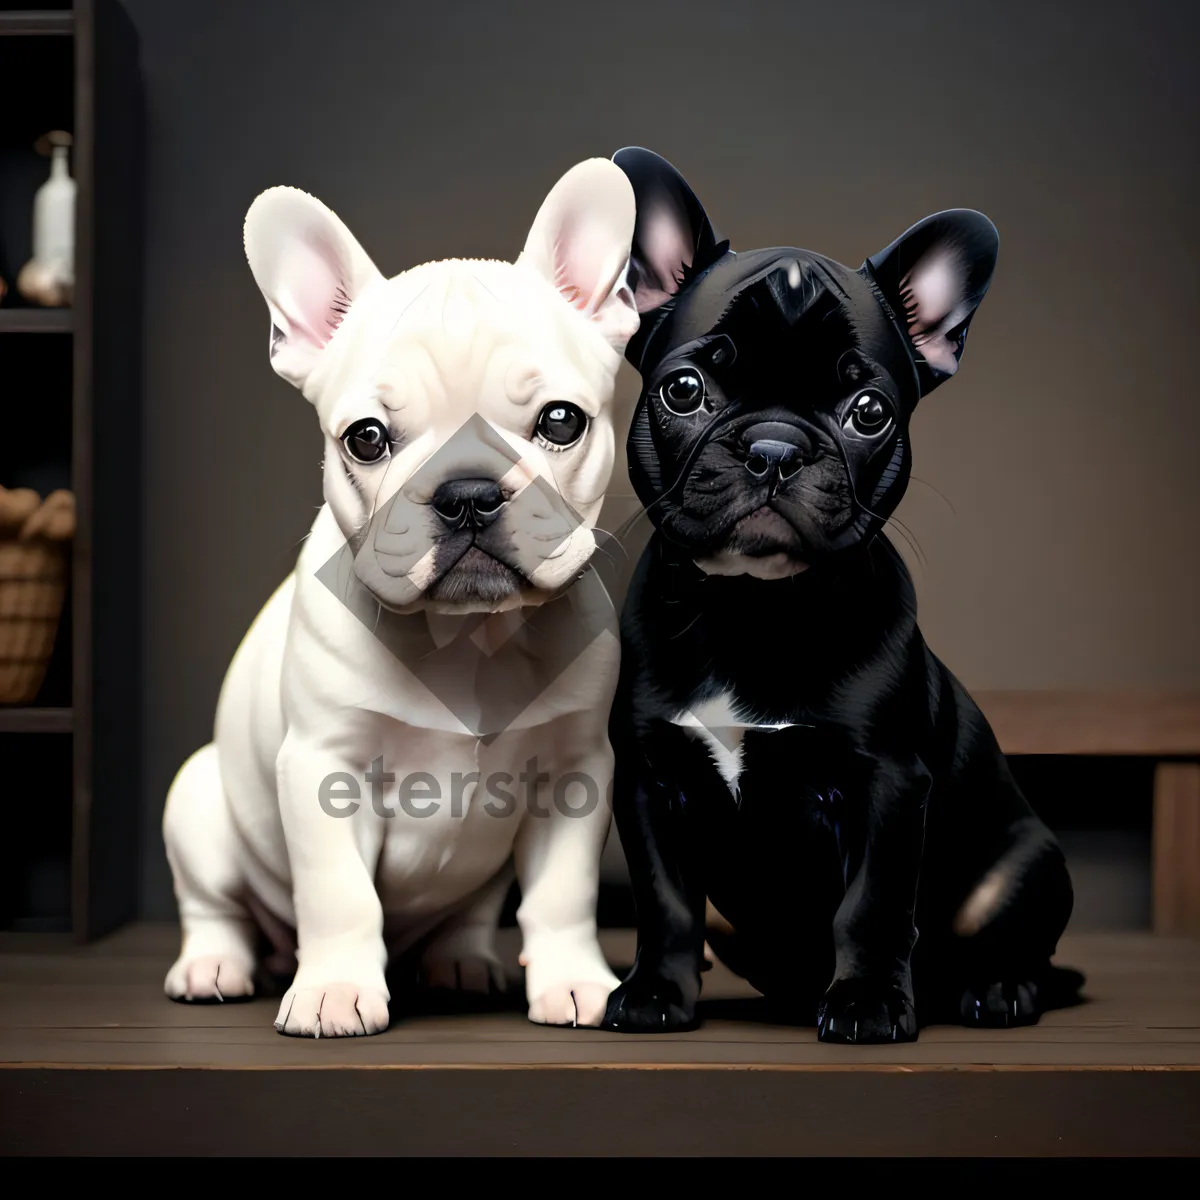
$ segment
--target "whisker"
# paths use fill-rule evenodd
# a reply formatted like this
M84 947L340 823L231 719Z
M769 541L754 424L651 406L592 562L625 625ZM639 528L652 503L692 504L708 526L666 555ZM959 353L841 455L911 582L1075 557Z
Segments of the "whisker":
M919 564L923 570L928 566L928 561L911 530L896 518L892 517L886 522L886 526L894 526L900 535L916 556Z
M616 567L622 564L615 555L606 547L597 545L595 552L602 554ZM624 556L625 562L629 556Z
M632 532L638 522L649 515L649 506L641 507L641 508L623 523L616 532L614 536L619 543Z
M698 612L688 624L677 633L671 636L671 640L674 640L682 636L692 628L700 618L701 614Z
M938 489L933 485L913 475L914 476L910 476L912 482L918 483L932 491L943 500L953 515L957 517L957 513L951 501Z
M593 534L602 534L606 540L604 546L605 549L610 549L614 546L618 548L624 557L629 558L617 532L608 530L596 525L592 527ZM600 542L597 538L597 546L600 547Z

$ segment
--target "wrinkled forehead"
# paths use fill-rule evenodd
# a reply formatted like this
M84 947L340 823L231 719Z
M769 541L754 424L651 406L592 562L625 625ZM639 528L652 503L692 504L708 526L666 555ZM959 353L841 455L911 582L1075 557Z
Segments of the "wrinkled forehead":
M659 362L719 338L729 338L743 370L753 367L756 375L824 369L852 350L882 363L902 379L906 376L905 349L899 334L864 278L834 261L798 248L774 248L739 255L717 266L683 294L656 343L653 355Z
M367 388L401 403L405 397L442 395L471 402L487 399L508 399L520 405L541 392L563 399L606 400L605 344L541 277L525 269L508 263L455 261L420 267L380 284L354 311L336 336L336 391Z

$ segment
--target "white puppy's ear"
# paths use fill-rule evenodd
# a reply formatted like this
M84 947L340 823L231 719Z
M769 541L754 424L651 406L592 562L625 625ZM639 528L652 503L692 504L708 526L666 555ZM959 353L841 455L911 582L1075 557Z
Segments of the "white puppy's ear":
M301 190L278 186L259 195L248 210L244 227L244 246L251 271L267 303L272 322L270 352L272 368L282 377L301 390L329 340L366 287L383 277L341 220L319 201Z
M531 266L553 283L565 300L591 320L610 345L621 352L639 327L639 317L627 276L636 216L636 200L628 176L608 160L595 158L576 165L559 180L539 209L518 262Z

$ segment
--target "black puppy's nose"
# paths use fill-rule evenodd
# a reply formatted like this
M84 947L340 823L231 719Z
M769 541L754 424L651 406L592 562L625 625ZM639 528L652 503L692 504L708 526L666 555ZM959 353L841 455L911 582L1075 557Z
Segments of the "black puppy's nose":
M790 474L785 467L796 459L798 464L799 452L797 447L785 442L765 439L756 441L749 446L749 456L746 462L747 470L757 478L763 478L774 468L779 468L782 474Z
M480 479L461 479L444 482L436 489L432 498L432 508L443 523L453 531L469 526L478 529L482 529L494 522L500 515L506 501L498 484L494 480Z
M758 481L774 474L779 479L788 479L804 465L809 448L808 439L802 430L793 425L777 421L758 422L744 431L741 437L746 469Z

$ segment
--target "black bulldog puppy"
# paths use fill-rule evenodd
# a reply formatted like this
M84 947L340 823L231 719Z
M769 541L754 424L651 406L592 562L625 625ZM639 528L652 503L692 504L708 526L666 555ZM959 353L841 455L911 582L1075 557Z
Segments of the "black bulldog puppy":
M980 710L921 638L911 577L882 530L906 490L910 466L908 423L918 401L956 371L971 320L990 283L998 249L997 230L978 212L957 209L928 217L855 270L799 248L771 248L736 254L718 238L695 195L666 160L632 147L614 156L634 185L639 211L630 278L644 320L627 353L644 384L627 444L632 480L656 532L636 569L622 618L623 666L611 729L617 761L614 813L636 892L639 938L635 967L607 1004L605 1027L635 1033L693 1027L703 964L706 900L726 919L726 935L708 934L716 954L795 1019L815 1021L821 1041L912 1041L920 1023L951 1020L982 1027L1031 1023L1083 978L1049 965L1074 903L1060 846L1023 797Z

